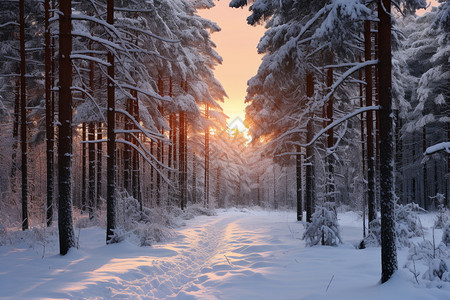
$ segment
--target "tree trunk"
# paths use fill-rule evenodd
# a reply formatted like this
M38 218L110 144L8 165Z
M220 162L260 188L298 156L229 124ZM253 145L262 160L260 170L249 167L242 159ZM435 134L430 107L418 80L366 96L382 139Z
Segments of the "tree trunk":
M81 191L81 208L82 212L86 212L86 192L87 182L86 177L87 179L86 168L86 163L87 151L86 144L82 142L82 177L81 182L82 186ZM86 137L86 123L82 123L82 140L83 142L87 140Z
M95 139L95 126L93 122L90 122L88 126L88 138L89 142L88 149L89 171L88 178L88 206L89 216L91 219L95 217L95 212L96 208L95 201L95 145L93 142Z
M180 207L183 211L185 207L185 202L184 195L185 197L184 188L185 183L184 180L185 178L184 173L185 167L184 169L185 159L185 144L184 146L185 140L184 134L185 130L184 128L185 126L185 114L182 110L179 114L179 181L180 203Z
M102 166L103 146L102 148L103 143L99 142L98 144L97 142L97 195L96 202L97 210L100 210L101 206L102 186L102 178L103 180L102 171ZM102 131L102 123L98 121L97 126L97 138L98 140L102 140L103 136Z
M449 200L450 194L449 196L450 180L450 176L447 176L446 180L445 191L445 197L444 204L447 209L449 205ZM450 142L450 122L447 122L447 141ZM447 155L447 174L450 173L450 155Z
M15 101L14 112L13 135L12 155L11 159L12 163L10 175L11 185L11 189L12 193L16 193L16 174L18 167L17 159L18 137L19 133L20 107L20 77L16 81L16 90ZM19 70L17 73L21 72Z
M141 212L143 207L141 191L140 180L140 159L139 155L137 151L132 151L132 185L133 197L139 201ZM133 96L132 107L132 115L138 123L140 120L139 109L138 96L136 91L131 92ZM132 128L137 131L138 127L134 124ZM134 144L138 147L138 141L134 139ZM137 133L135 138L139 139L139 133Z
M127 144L124 145L123 162L124 162L123 171L124 189L127 191L128 195L131 195L131 186L130 182L131 176L130 177L131 165L131 146ZM129 114L132 115L132 101L131 99L127 99L126 104L126 109ZM131 120L127 117L126 116L125 126L125 130L131 130L133 126L131 124ZM125 136L125 140L130 142L132 139L130 138L130 134L126 133Z
M300 152L301 154L301 147L297 146L296 163L296 188L297 210L297 221L301 221L302 219L303 214L302 201L302 166L301 162L302 158ZM259 200L259 175L258 177L258 202Z
M274 208L276 211L278 208L278 204L276 190L276 165L274 161L273 166L273 192Z
M47 186L46 217L47 228L52 225L53 215L54 180L54 134L52 105L51 88L51 75L52 77L51 68L51 42L49 25L50 13L50 0L45 0L44 4L45 12L45 28L44 32L45 40L45 102L46 112L45 110L46 118L46 162L47 164L46 181Z
M376 219L376 209L375 188L374 165L374 155L373 132L373 115L372 111L366 112L367 124L367 164L368 172L367 170L368 193L368 221L369 223ZM364 26L365 57L365 61L369 61L372 57L371 28L370 21L365 21ZM365 69L366 93L366 106L372 106L372 91L373 87L372 70L372 66L366 66Z
M210 152L209 147L209 140L210 136L208 123L205 129L205 170L204 179L205 203L205 207L209 207L209 156ZM205 108L205 117L207 123L209 121L209 107L206 103Z
M220 168L218 165L217 169L216 178L216 201L219 208L222 208L223 206L223 204L221 200L220 199Z
M28 191L27 156L27 128L26 124L27 119L26 114L26 75L25 46L25 27L24 4L24 0L20 0L19 3L20 9L19 13L20 33L20 81L21 123L21 154L22 160L21 164L22 180L22 230L28 229Z
M362 173L362 177L363 191L362 195L363 199L362 202L363 217L362 215L363 227L363 238L367 237L366 236L366 209L367 205L366 198L366 187L365 182L366 166L365 161L366 163L365 146L365 137L364 114L361 114L361 120L360 124L361 132L361 141ZM360 105L361 109L364 105L363 96L363 85L364 84L360 83L360 89L359 93L360 97ZM360 68L359 73L359 80L362 81L362 71ZM361 63L361 59L360 57L360 61Z
M402 160L402 144L400 130L401 126L401 122L398 108L395 112L395 146L396 144L395 153L395 165L396 163L395 174L396 178L395 183L396 187L395 192L400 202L405 203L404 198L403 191Z
M307 159L306 168L306 216L307 222L311 222L312 215L314 210L314 191L313 193L314 185L314 172L313 168L314 158L313 145L309 145L311 146L306 147L306 161ZM307 74L306 83L307 85L306 92L309 102L313 96L314 92L314 82L313 73ZM311 141L313 137L313 128L314 112L310 112L310 116L307 122L307 142Z
M197 161L195 152L193 152L192 173L193 173L192 191L192 202L195 203L197 202Z
M72 48L71 23L71 0L66 1L60 1L59 32L60 32L59 45L59 81L60 85L59 92L59 121L60 125L59 132L58 159L58 188L59 192L58 220L60 251L60 255L65 255L71 247L75 247L75 240L72 215L72 95L71 91L72 81L72 65L70 57Z
M335 191L334 181L333 156L331 152L327 155L328 161L328 198L327 196L328 202L335 202L334 189ZM333 122L333 96L330 96L327 105L326 109L327 115L327 126ZM328 131L327 144L328 149L331 149L334 145L334 129L332 128ZM329 68L327 72L327 88L330 89L333 83L333 68Z
M429 209L428 200L428 179L427 168L427 164L425 161L423 164L423 207L426 211L427 210ZM422 153L425 153L427 147L426 138L426 126L424 125L422 133Z
M378 179L380 178L380 122L379 111L374 111L375 117L375 160L374 158L375 166L375 178ZM375 105L378 106L379 104L379 84L378 75L379 69L376 64L374 67L374 77L375 81L374 86L374 95ZM380 180L375 180L375 204L376 209L380 207ZM375 34L374 41L374 59L378 59L379 55L379 49L378 34ZM377 23L374 24L377 26Z
M114 57L112 52L108 50L107 60L110 65L107 68L107 72L108 76L107 81L107 97L108 101L107 118L107 174L107 219L106 242L109 243L116 227L116 222L115 207L116 203L115 194L115 165L116 161L115 144L115 88L113 80L114 80ZM114 0L107 0L107 23L112 25L114 22Z
M391 0L381 0L378 4L378 15L380 20L379 27L379 57L378 72L380 109L379 113L380 133L380 182L381 230L382 274L381 282L383 283L389 280L398 267L395 238L394 201L393 162L393 137L392 96L391 61L392 57L391 50Z

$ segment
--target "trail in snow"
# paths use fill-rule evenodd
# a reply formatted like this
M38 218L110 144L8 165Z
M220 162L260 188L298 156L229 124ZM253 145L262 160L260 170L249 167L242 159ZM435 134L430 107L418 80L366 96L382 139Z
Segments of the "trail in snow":
M219 211L218 216L210 217L202 216L186 222L186 226L176 230L174 236L166 242L149 247L138 247L128 242L104 246L104 230L99 228L89 228L81 230L80 239L81 247L62 257L56 254L48 255L42 259L41 254L32 249L0 247L0 299L234 299L359 299L450 299L450 283L444 283L438 288L415 287L412 275L403 269L407 254L407 249L399 250L399 261L400 271L386 284L380 286L380 248L356 250L354 245L358 244L361 234L361 218L355 213L346 213L340 216L341 234L345 243L337 247L318 247L306 248L301 238L303 226L295 220L295 212L252 211L232 209L228 211Z
M99 289L103 289L103 297L164 299L179 298L183 299L194 298L212 298L223 299L232 296L223 293L223 289L230 285L229 279L248 280L256 280L263 277L264 270L274 264L267 261L267 253L282 247L278 238L270 237L264 229L243 228L240 223L246 218L246 214L222 214L218 217L202 217L193 224L179 231L178 236L171 242L154 246L148 250L149 256L124 259L116 259L89 274L88 278L83 281L69 292L72 298L84 298L98 296ZM161 257L151 257L152 251L171 254ZM266 243L261 242L265 239Z

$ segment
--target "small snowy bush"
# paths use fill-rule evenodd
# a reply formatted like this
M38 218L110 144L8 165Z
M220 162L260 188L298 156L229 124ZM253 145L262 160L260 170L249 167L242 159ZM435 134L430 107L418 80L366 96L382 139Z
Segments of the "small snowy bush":
M449 270L450 262L450 257L448 252L448 248L444 243L440 243L436 248L433 237L433 242L425 240L417 244L413 244L409 250L408 261L405 266L407 268L413 273L417 282L423 265L423 272L422 279L430 281L441 281L450 282L450 274ZM416 269L416 263L420 265Z
M165 240L171 236L171 229L175 224L172 217L168 214L166 210L158 208L151 210L145 207L141 207L139 201L126 193L119 193L118 195L120 205L117 212L118 225L112 238L112 242L119 242L125 239L129 239L137 244L141 246L149 246L155 243Z
M316 206L315 212L312 214L312 218L311 223L306 223L306 228L302 238L306 241L306 246L313 246L321 243L322 245L335 246L339 243L342 243L342 240L340 236L340 229L337 221L337 217L336 213L334 209L334 203L324 203L324 206Z
M367 247L378 247L381 243L381 220L380 218L376 218L376 219L369 223L368 233L365 239L364 240L364 245Z
M200 215L204 215L211 216L216 215L214 210L208 209L200 205L192 205L183 210L175 206L170 206L162 208L154 208L150 209L145 207L141 207L140 202L125 192L118 194L118 204L117 215L118 225L112 238L114 242L119 242L125 239L129 239L133 242L141 246L149 246L158 242L164 241L172 235L172 228L180 226L183 220L188 220ZM80 220L81 226L85 225L86 220L82 221Z
M448 222L449 221L449 217L448 212L445 206L444 205L445 195L439 193L435 196L431 198L434 198L438 203L438 213L434 224L434 228L439 229L443 229Z
M442 243L447 247L450 247L450 221L443 229L442 239Z
M415 237L423 236L424 234L422 225L419 218L418 213L419 212L424 210L414 203L410 203L406 205L402 205L397 203L395 205L396 234L397 244L400 247L410 247L410 238Z
M410 203L406 205L402 205L397 203L395 205L395 218L396 240L397 247L410 247L410 239L413 237L423 236L424 232L417 212L424 211L424 210L414 203ZM378 247L381 242L381 219L377 218L370 223L368 235L364 241L365 246Z

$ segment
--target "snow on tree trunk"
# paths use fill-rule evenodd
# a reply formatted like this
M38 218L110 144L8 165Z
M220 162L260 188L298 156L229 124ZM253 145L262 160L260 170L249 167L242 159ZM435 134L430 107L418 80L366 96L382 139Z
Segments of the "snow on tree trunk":
M380 109L379 113L380 123L380 170L381 224L381 252L382 274L381 282L383 283L389 280L398 267L395 239L394 203L393 160L393 126L392 103L391 55L391 0L380 0L378 4L378 15L380 20L379 27L379 61L378 70Z
M72 79L72 65L70 57L72 48L71 23L71 0L67 1L60 1L59 30L60 34L59 41L59 81L60 85L59 92L59 121L60 125L59 132L58 157L58 187L59 191L58 204L58 226L59 232L60 254L65 255L71 247L75 247L75 240L72 215L72 118L72 95L71 91Z

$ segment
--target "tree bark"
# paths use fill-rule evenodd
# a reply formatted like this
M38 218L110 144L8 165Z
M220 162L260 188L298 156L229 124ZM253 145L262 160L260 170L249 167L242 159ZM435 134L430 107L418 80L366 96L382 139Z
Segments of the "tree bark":
M334 180L333 156L331 152L326 154L328 154L328 194L328 202L335 202L334 189L335 191ZM333 122L333 96L330 96L327 105L326 109L327 115L327 126ZM331 149L334 145L334 129L332 128L328 131L327 144L328 149ZM327 88L330 89L333 83L333 68L329 68L327 71Z
M209 147L209 143L210 135L209 128L208 124L207 124L205 130L205 169L204 178L205 203L205 207L209 207L209 156L210 152ZM206 103L205 108L205 117L207 123L209 121L209 107Z
M95 139L95 126L93 122L90 122L88 126L88 139L90 142L88 146L88 158L89 162L88 167L89 172L88 173L88 208L89 216L91 219L95 217L96 206L95 203L95 145L93 142Z
M103 147L103 143L97 143L97 195L96 202L97 210L100 210L101 206L102 186L102 178L103 180L102 171L102 165ZM97 126L97 139L100 140L103 138L102 129L102 123L98 121Z
M380 175L381 236L382 275L381 282L383 283L389 280L398 267L397 260L395 237L394 202L393 161L393 138L392 93L392 87L391 70L392 66L391 41L391 0L382 0L378 2L379 32L379 60L378 69L380 112L379 110L380 126Z
M296 163L296 188L297 210L297 221L301 221L303 216L302 199L302 164L301 162L302 158L300 152L301 154L301 147L297 146ZM260 201L259 198L259 174L258 177L258 201Z
M376 219L376 209L375 188L374 165L373 123L373 115L372 111L366 112L367 126L367 173L368 191L367 195L368 199L368 220L369 224ZM373 95L372 94L373 85L372 70L372 66L365 66L366 96L366 106L372 106L373 101L372 100ZM370 61L372 57L371 28L370 21L365 21L364 26L365 57L365 61Z
M197 161L195 152L193 152L192 167L192 174L193 172L192 181L192 203L197 203Z
M365 182L366 168L365 141L365 137L364 114L361 114L361 120L360 124L361 134L361 140L362 174L362 179L363 189L362 198L363 196L362 203L363 201L362 206L363 214L362 218L363 224L363 238L367 237L366 236L366 209L367 205L366 198L366 187ZM364 105L363 96L363 85L364 84L360 83L360 89L359 93L360 97L360 105L361 109ZM362 71L360 68L359 73L359 80L362 81ZM360 61L361 63L361 59L360 57Z
M12 163L10 175L11 185L11 189L12 193L16 194L16 174L18 167L17 159L18 137L19 133L20 107L20 77L16 81L16 90L15 101L14 112L13 135L12 155L11 159ZM18 73L21 71L19 69Z
M82 175L81 182L82 186L81 191L81 208L82 212L86 212L86 194L87 182L86 177L87 179L86 168L87 149L85 143L82 143ZM82 141L86 141L86 123L82 123Z
M59 92L59 121L60 125L59 132L58 159L58 187L59 193L58 204L58 224L59 232L60 254L65 255L71 247L75 247L75 243L72 214L72 94L71 90L72 82L72 63L70 57L72 49L71 22L71 0L60 1L59 32L60 32L59 45L59 81L60 85Z
M403 187L403 182L402 153L402 143L400 130L401 126L401 121L398 108L395 112L395 147L396 145L395 152L395 165L396 163L395 174L396 178L395 183L396 187L395 192L400 202L404 202Z
M314 212L314 175L314 171L313 167L314 159L313 145L309 145L311 146L306 147L306 161L307 159L306 168L306 216L307 222L311 222L313 212ZM313 96L314 92L314 78L312 73L308 73L306 80L306 93L309 101ZM314 112L310 112L310 116L307 122L307 141L312 140L313 136L313 126Z
M185 195L184 191L185 185L185 178L184 173L185 169L184 164L185 166L185 139L184 135L185 131L185 114L182 110L179 114L179 169L179 181L180 203L180 207L183 211L185 207Z
M131 195L131 186L130 182L131 176L130 177L131 165L131 146L127 144L124 145L123 162L124 162L123 171L124 189L126 190L129 195ZM126 109L129 114L132 115L132 101L131 99L127 99L126 104ZM127 117L126 116L125 126L125 130L131 130L133 126L131 124L131 120ZM127 141L131 141L130 134L126 133L128 134L125 134L125 140Z
M427 164L425 161L423 164L423 208L426 210L428 210L428 192L427 194L428 188L428 179L427 168ZM422 133L422 153L425 153L427 147L426 138L426 126L424 125Z
M221 208L223 207L223 204L221 200L220 199L220 168L218 165L217 169L216 178L216 199L218 207Z
M54 182L54 134L52 105L51 88L51 75L52 77L51 68L51 41L49 24L50 14L50 0L45 0L44 4L45 12L45 27L44 31L45 41L45 105L46 109L45 113L46 115L46 161L47 165L46 180L47 187L46 216L46 223L48 228L52 225L53 215Z
M25 42L25 27L24 4L24 0L20 0L19 3L20 9L19 7L20 41L20 81L21 123L21 154L22 160L21 164L22 180L22 230L28 229L28 194L27 153L27 128L26 105L26 79Z
M116 227L116 222L115 207L116 203L115 194L115 165L116 161L115 144L115 88L113 80L114 80L114 57L111 51L108 51L107 58L109 65L107 68L108 79L107 77L107 97L108 101L107 118L107 174L107 219L106 242L110 243ZM112 25L114 22L114 0L107 0L107 23Z
M132 151L132 183L133 197L139 201L140 207L141 212L143 208L142 196L141 194L140 175L140 157L137 151ZM132 108L133 113L132 114L137 122L141 121L140 120L139 109L138 95L136 91L133 91L132 94L133 95ZM132 129L136 130L139 128L134 124ZM138 147L138 141L134 139L134 144ZM135 138L139 139L139 133L137 133Z

